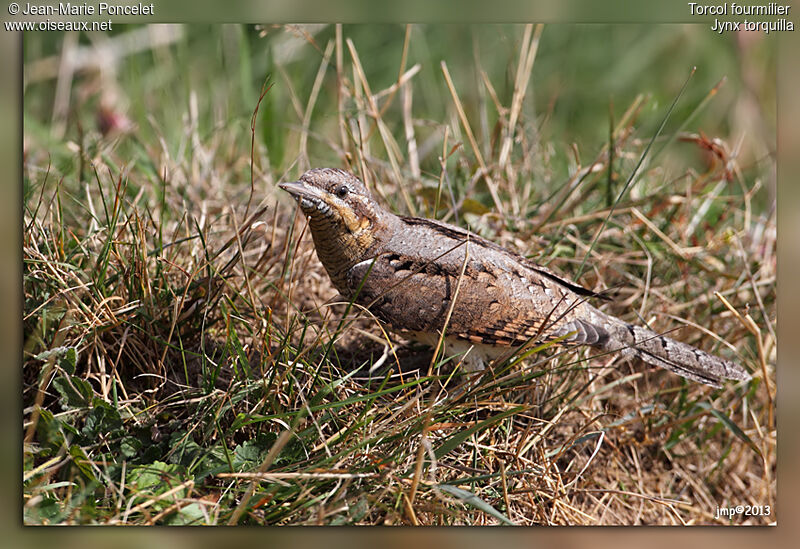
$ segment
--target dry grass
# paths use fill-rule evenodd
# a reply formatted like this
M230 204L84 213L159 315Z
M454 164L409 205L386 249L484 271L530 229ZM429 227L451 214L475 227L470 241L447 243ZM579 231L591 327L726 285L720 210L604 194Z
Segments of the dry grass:
M449 106L440 121L414 116L420 69L409 50L416 31L407 29L394 81L379 89L365 76L364 55L339 27L325 44L311 30L292 27L276 33L300 35L319 53L309 88L301 87L279 62L271 83L288 94L284 143L270 142L275 118L253 125L254 155L249 154L250 129L246 123L215 125L205 134L194 88L179 129L153 117L112 128L104 135L75 125L74 133L57 139L26 117L24 268L25 272L24 515L27 523L180 524L351 524L476 525L727 524L716 508L740 505L771 505L771 516L734 516L737 525L775 522L775 210L770 193L774 163L720 135L713 141L692 124L695 110L659 135L639 130L649 100L639 96L612 125L606 145L590 155L575 148L566 173L552 166L553 146L539 139L548 119L531 119L525 107L542 28L513 28L517 46L509 101L478 62L472 88L454 80L447 62L435 65ZM701 348L736 359L753 372L754 380L716 390L613 356L543 347L468 379L453 368L459 357L436 357L385 332L365 310L339 302L314 252L303 218L273 184L318 163L319 149L359 175L391 209L462 223L595 289L615 289L605 311L668 333ZM663 149L706 154L703 171L671 172L660 163ZM266 87L255 119L277 114ZM88 100L70 107L76 121L100 105ZM61 153L77 158L71 167L50 165ZM335 111L319 114L323 95L334 97ZM279 146L292 161L283 165L275 155Z

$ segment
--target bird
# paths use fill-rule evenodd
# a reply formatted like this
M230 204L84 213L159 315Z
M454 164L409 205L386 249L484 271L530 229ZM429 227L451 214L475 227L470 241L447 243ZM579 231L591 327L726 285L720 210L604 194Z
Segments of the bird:
M619 352L673 372L688 379L719 388L725 379L744 381L751 379L746 369L736 363L602 312L589 302L602 296L519 254L460 227L431 219L397 215L380 206L364 183L350 172L332 168L314 168L303 173L299 180L280 183L279 187L291 195L307 218L317 256L340 295L364 307L389 328L435 348L443 332L447 353L463 355L462 368L471 373L488 367L492 361L530 343L551 341L560 346L589 346L604 352Z

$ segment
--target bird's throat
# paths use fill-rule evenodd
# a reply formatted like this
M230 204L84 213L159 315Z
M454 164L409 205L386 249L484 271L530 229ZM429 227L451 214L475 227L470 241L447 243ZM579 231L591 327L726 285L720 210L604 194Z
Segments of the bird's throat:
M349 290L347 286L347 271L366 257L375 240L374 236L368 228L355 232L351 232L341 223L325 218L317 218L311 217L309 222L317 254L337 290L344 295L349 295Z

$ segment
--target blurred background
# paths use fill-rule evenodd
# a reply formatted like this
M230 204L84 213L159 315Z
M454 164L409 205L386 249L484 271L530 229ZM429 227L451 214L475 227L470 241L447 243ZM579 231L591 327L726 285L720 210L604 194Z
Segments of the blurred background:
M146 156L142 149L162 142L163 154L174 157L186 150L201 155L198 146L227 157L211 175L222 180L228 193L250 181L248 161L250 121L266 77L272 86L259 107L255 162L262 167L261 186L270 185L286 172L314 165L342 166L337 71L356 82L349 65L337 69L337 58L327 48L336 41L334 26L153 25L137 26L116 25L112 34L28 33L24 43L25 154L32 164L43 166L47 155L58 175L67 175L79 168L74 151L62 144L79 142L79 132L91 138L86 142L128 166ZM685 130L725 139L744 170L770 158L775 152L775 42L758 33L714 34L704 25L550 25L542 31L520 113L529 138L545 144L531 161L547 166L557 178L566 176L576 153L586 163L609 141L609 129L640 98L636 135L652 136L695 66L695 70L663 131L666 136L690 120ZM457 142L465 140L439 63L445 60L477 140L486 149L497 143L498 104L511 106L523 29L520 25L368 25L344 26L342 36L359 54L363 73L373 92L386 91L379 99L388 128L398 143L405 141L401 100L385 101L402 67L414 84L412 110L422 173L438 179L443 127L449 124ZM680 168L704 169L704 151L694 143L669 147L659 162L668 168L677 153ZM302 160L298 148L306 124L310 128ZM185 144L187 125L201 143ZM774 189L774 173L763 185ZM342 106L353 111L358 107L351 101ZM314 89L312 112L305 116Z

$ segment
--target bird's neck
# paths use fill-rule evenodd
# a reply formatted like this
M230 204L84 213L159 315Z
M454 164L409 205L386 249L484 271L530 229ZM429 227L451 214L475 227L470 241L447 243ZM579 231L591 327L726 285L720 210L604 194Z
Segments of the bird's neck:
M343 224L324 217L311 216L309 223L317 254L337 290L347 297L353 289L349 288L347 282L347 273L355 264L375 256L379 251L381 243L384 242L397 220L396 216L387 212L383 212L374 217L367 226L356 232L352 232Z

